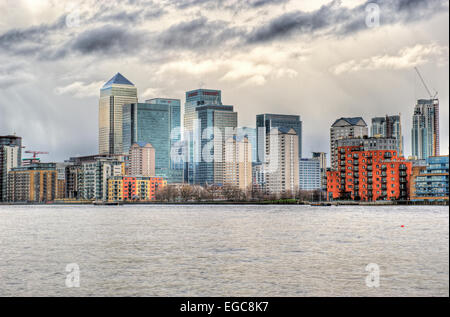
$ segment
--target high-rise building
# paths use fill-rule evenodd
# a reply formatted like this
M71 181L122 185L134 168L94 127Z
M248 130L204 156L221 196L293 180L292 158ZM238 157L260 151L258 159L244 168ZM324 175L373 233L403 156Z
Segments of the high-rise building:
M298 140L298 155L300 159L302 156L302 122L300 116L296 115L268 114L261 114L256 116L257 150L258 158L258 162L264 162L265 160L264 154L266 151L265 147L266 141L267 136L273 128L293 129L296 133Z
M155 177L155 150L153 146L149 143L139 142L140 143L135 143L131 146L129 159L130 161L130 169L129 176L134 176Z
M309 191L320 190L322 187L321 180L321 174L320 161L313 158L309 159L305 158L299 159L299 189L302 190Z
M398 139L398 151L402 157L403 155L403 141L401 121L401 115L396 115L390 116L386 115L385 117L378 117L372 118L371 137L394 138Z
M339 170L331 170L327 172L327 188L329 200L338 199L345 199L367 201L390 200L407 200L409 196L409 186L412 164L399 155L397 148L397 140L392 138L368 138L366 139L355 138L351 139L342 139L337 141Z
M198 121L197 122L198 127L196 129L202 133L197 134L193 144L194 150L194 183L200 185L223 185L224 180L225 158L225 141L228 137L233 136L237 127L237 112L233 111L233 106L206 105L196 108Z
M196 124L196 120L198 119L196 109L199 107L207 105L215 105L222 106L221 94L221 90L202 89L198 89L186 92L186 98L184 112L183 140L185 149L184 164L184 182L192 184L195 182L195 166L198 162L198 153L194 153L198 145L194 144L200 138L199 134L203 132L198 130L198 124Z
M440 144L439 140L440 136L439 125L439 99L431 99L429 100L421 99L417 101L414 112L412 126L412 155L419 159L426 159L430 156L440 156Z
M318 160L319 162L321 177L321 187L323 191L326 191L327 187L327 174L326 176L327 168L327 162L326 153L324 152L313 152L312 154L312 158Z
M13 168L8 172L7 191L7 201L12 202L45 202L54 201L57 197L57 192L58 188L57 181L57 172L55 163L39 163L28 166Z
M252 146L247 137L233 136L227 138L225 145L225 159L224 178L223 185L234 187L244 190L250 189L252 184Z
M246 127L238 127L237 130L237 136L241 138L242 138L246 137L248 140L251 146L251 153L253 162L256 163L257 161L257 133L256 128Z
M21 167L21 156L22 138L15 136L0 136L0 201L6 201L7 197L7 174L12 168Z
M137 92L137 88L127 79L118 72L114 77L109 80L100 90L99 111L99 154L121 154L125 153L123 147L123 107L125 104L138 103Z
M271 194L280 194L290 192L294 194L298 189L299 183L299 159L298 148L299 144L298 140L298 136L296 132L293 128L288 128L281 127L277 128L272 128L266 136L266 154L265 152L266 161L264 164L265 191Z
M350 138L355 138L368 136L368 128L366 123L362 117L358 117L346 118L342 117L334 122L330 129L330 146L331 166L335 171L338 167L337 141L341 139Z
M137 143L150 143L153 147L155 151L155 176L164 178L169 183L179 183L183 182L183 164L177 153L173 153L181 139L180 134L180 100L174 99L169 99L157 98L149 100L145 103L125 104L123 110L123 139L124 149L129 151L132 144Z

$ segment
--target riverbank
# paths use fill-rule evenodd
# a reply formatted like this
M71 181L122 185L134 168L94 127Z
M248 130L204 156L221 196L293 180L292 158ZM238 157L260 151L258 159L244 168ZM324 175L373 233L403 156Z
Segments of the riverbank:
M132 202L128 201L124 202L103 202L81 201L66 201L44 202L40 203L30 202L0 203L0 206L5 205L28 205L32 206L34 205L38 206L47 205L86 205L107 206L130 205L300 205L323 206L402 206L406 205L417 206L449 206L449 201L389 201L367 202L344 201L322 202L299 201L292 199L288 200L264 201L245 201L241 202L231 201L221 201L181 202L162 202L158 201L150 202Z

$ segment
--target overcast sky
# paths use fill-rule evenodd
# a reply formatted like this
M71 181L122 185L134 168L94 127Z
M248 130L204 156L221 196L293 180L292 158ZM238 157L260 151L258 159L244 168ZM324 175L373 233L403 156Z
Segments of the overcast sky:
M15 133L22 137L27 149L50 151L45 160L62 161L72 156L98 153L98 99L100 86L119 71L137 86L140 101L154 97L180 98L184 105L184 91L200 88L222 89L223 102L235 106L240 126L255 126L255 115L262 113L299 114L303 121L303 156L309 157L311 151L329 151L329 127L340 116L362 116L370 126L371 117L401 113L406 154L410 154L411 119L416 99L429 97L413 69L419 67L431 91L439 93L441 116L441 152L448 155L449 137L449 63L449 1L437 0L322 1L318 0L85 0L70 1L52 0L0 0L0 135ZM379 20L375 16L368 3L379 4Z

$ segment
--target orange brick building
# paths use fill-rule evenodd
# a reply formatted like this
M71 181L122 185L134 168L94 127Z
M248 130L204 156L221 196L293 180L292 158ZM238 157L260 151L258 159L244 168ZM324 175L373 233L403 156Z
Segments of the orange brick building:
M164 187L167 183L163 178L159 177L140 177L120 176L115 177L111 177L108 181L108 201L121 201L132 200L149 201L154 199L156 192L159 188Z
M405 200L409 199L409 184L412 166L412 162L407 162L404 158L399 156L396 147L396 140L383 138L368 138L364 139L351 139L339 140L338 153L338 171L327 171L327 194L328 200L344 200L367 201L390 200Z

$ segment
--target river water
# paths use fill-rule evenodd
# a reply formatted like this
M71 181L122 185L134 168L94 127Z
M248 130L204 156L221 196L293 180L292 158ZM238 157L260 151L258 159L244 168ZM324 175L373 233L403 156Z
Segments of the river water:
M297 206L204 206L200 205L186 206L151 205L144 206L0 206L0 296L449 296L449 207L426 206L366 207L359 206L321 207ZM369 264L376 269L371 273L365 270Z

